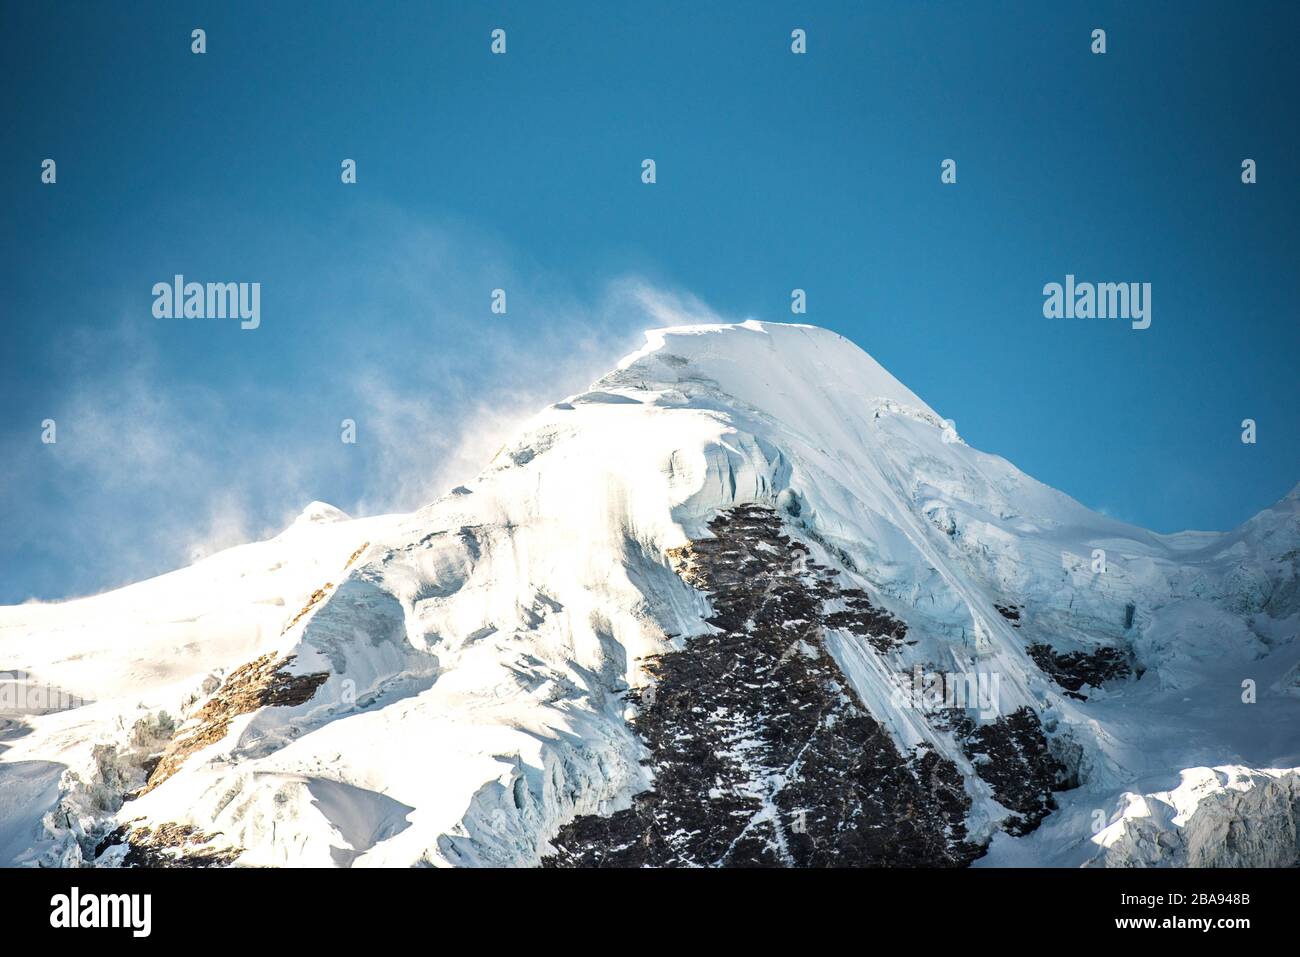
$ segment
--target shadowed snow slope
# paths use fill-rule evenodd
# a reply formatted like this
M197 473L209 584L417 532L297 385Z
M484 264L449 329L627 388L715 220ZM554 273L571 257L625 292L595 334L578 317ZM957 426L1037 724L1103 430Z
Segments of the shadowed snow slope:
M845 691L888 735L898 755L934 753L965 790L965 838L983 854L976 864L1292 864L1297 858L1300 673L1297 492L1232 532L1158 535L1099 515L960 440L949 424L847 339L814 327L751 322L658 330L589 391L546 408L472 480L415 514L356 520L316 502L278 538L229 550L172 574L82 601L0 608L0 671L25 673L0 724L0 863L127 864L168 824L189 828L160 852L184 859L218 848L243 865L538 865L570 822L627 810L658 773L633 720L648 685L647 658L691 650L691 637L713 631L710 600L673 566L674 550L713 535L709 523L738 505L769 508L812 565L837 582L807 654L829 654ZM1013 726L1048 747L1061 778L1034 798L1045 811L1025 813L1007 780L1017 775L998 745ZM994 699L950 709L899 687L918 674L984 679ZM834 612L859 605L906 624L906 642L866 641ZM70 709L12 706L34 683L94 701Z

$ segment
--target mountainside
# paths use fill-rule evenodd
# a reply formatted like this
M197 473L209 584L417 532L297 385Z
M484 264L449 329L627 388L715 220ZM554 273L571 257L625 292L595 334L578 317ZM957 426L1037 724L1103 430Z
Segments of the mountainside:
M0 718L0 864L700 866L729 865L1293 865L1300 859L1300 584L1300 490L1231 532L1159 535L1101 516L962 441L949 424L847 339L814 327L749 322L659 330L587 391L546 408L473 479L413 514L354 520L319 502L276 539L232 549L168 575L91 599L0 608L0 667L75 698Z

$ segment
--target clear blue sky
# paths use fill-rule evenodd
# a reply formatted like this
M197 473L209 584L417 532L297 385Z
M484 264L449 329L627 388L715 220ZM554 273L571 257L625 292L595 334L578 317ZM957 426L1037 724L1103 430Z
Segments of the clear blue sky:
M1299 5L1292 3L529 3L3 4L0 43L6 78L0 173L0 603L88 593L184 564L194 555L277 529L312 497L358 511L412 507L493 450L480 448L528 405L575 390L637 342L645 317L619 292L633 282L700 301L723 317L790 321L790 289L808 290L808 320L851 337L958 427L964 438L1093 507L1161 531L1229 528L1284 495L1300 477L1297 303L1300 299ZM262 328L153 319L151 286L179 272L194 280L262 282ZM1153 327L1042 317L1042 286L1070 272L1083 280L1152 282ZM489 290L507 288L509 314L489 313ZM507 29L508 54L489 54L489 31ZM358 445L339 443L342 418L357 419ZM358 160L358 184L339 183L341 159ZM958 160L958 184L940 184L940 161ZM807 29L808 54L789 52L792 28ZM1089 52L1092 28L1107 29L1107 54ZM40 184L40 162L57 159L57 184ZM639 182L643 157L659 164L654 187ZM192 28L207 30L208 53L190 53ZM1258 184L1239 181L1244 157L1258 161ZM1258 420L1258 444L1239 441L1245 417ZM58 443L40 444L44 418L58 422Z

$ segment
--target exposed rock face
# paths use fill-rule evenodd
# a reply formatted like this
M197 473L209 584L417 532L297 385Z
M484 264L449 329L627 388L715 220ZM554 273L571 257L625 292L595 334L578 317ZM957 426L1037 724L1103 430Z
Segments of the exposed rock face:
M269 653L234 670L169 746L149 776L140 794L148 793L172 775L191 754L224 738L233 718L267 706L295 706L305 703L328 678L328 673L294 675L285 670L294 659L292 655L282 659L275 653Z
M129 867L169 868L182 867L193 868L224 867L234 862L243 850L239 848L215 848L207 846L219 835L209 835L192 826L165 822L157 827L122 825L100 842L95 851L97 859L106 853L125 846L126 852L114 854L116 866Z
M1098 688L1107 680L1128 676L1132 669L1128 657L1122 650L1110 647L1102 647L1091 653L1079 651L1059 653L1046 644L1036 644L1028 646L1027 651L1039 667L1071 696L1084 701L1087 697L1079 692L1085 685Z
M285 626L282 631L286 632L305 616L328 595L333 587L333 582L327 582L322 587L314 591L304 606ZM348 561L349 566L355 559L368 545L368 543L359 548Z
M884 651L904 641L907 626L871 603L863 591L839 589L835 573L807 559L807 550L783 534L780 520L771 509L746 505L722 514L709 525L716 538L693 542L671 556L684 580L710 593L715 633L694 638L684 649L657 657L646 664L653 681L637 696L639 712L633 723L649 748L655 788L636 797L632 807L607 817L583 816L561 829L546 866L961 866L978 856L979 848L966 840L965 819L971 805L956 765L929 750L904 755L863 705L823 644L825 625L849 631ZM830 603L848 607L827 612Z
M906 627L903 622L883 611L874 607L865 593L859 589L847 588L839 591L837 596L847 605L846 610L833 612L825 617L826 626L840 630L848 631L866 640L882 653L892 650L905 643Z
M993 788L995 800L1015 813L1003 822L1003 828L1012 835L1020 836L1035 830L1046 816L1057 807L1052 793L1072 786L1065 766L1051 753L1037 715L1027 707L983 725L977 725L968 717L962 717L953 723L953 728L979 776Z
M1017 604L995 604L994 607L1004 618L1011 622L1013 627L1019 628L1021 616L1022 606Z

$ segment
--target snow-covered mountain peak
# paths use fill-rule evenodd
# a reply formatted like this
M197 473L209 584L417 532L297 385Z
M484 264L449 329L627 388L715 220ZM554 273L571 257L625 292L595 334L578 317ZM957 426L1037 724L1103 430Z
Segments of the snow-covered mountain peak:
M1297 814L1294 774L1249 771L1300 766L1300 598L1295 495L1230 533L1155 534L1102 516L958 439L951 426L861 349L824 328L754 322L660 329L587 391L542 409L475 477L413 514L351 520L331 506L313 502L286 533L116 593L66 605L0 609L0 661L97 702L29 717L0 764L0 857L30 863L135 863L161 854L244 864L483 864L1130 863L1165 847L1172 861L1215 862L1206 830L1235 815L1275 830ZM190 826L193 847L155 848L144 826ZM1240 703L1244 679L1259 693L1249 710ZM1179 781L1195 779L1203 816ZM1174 801L1179 815L1135 812ZM1091 827L1097 808L1111 809L1105 830ZM1273 846L1259 860L1287 858Z
M703 324L646 330L646 345L619 361L616 370L598 382L595 387L619 385L630 386L711 387L777 417L796 417L828 411L842 402L884 399L934 416L935 412L863 350L840 335L817 326L750 321L733 324Z
M309 524L324 524L350 520L350 516L338 508L330 504L317 500L309 503L295 518L289 527L291 528Z

